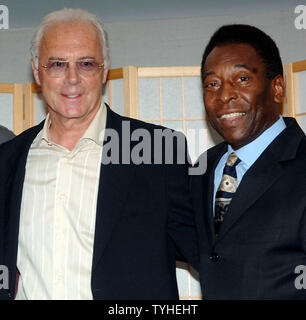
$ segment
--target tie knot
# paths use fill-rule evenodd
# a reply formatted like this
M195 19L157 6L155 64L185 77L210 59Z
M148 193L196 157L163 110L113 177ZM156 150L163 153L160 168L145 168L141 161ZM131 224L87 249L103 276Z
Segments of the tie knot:
M234 167L241 161L233 151L228 157L226 164L227 166L231 166Z

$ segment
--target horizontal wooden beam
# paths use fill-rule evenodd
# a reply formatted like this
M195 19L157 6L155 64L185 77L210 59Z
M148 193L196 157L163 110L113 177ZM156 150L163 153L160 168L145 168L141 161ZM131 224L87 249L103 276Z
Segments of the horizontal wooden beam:
M156 78L165 77L196 77L200 76L200 66L175 66L171 67L139 67L138 70L138 77L141 78Z
M304 61L293 62L292 64L292 68L293 72L297 72L306 71L306 60L302 60Z
M0 85L0 93L14 93L14 84L2 83Z
M119 68L117 69L113 69L109 70L107 78L107 80L112 80L119 79L123 78L123 68Z

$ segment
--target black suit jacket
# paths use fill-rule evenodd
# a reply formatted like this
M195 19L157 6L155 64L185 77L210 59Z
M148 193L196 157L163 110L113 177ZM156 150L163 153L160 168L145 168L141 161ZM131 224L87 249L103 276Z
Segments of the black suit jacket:
M138 164L102 164L101 169L97 207L91 285L94 299L178 299L178 293L176 281L175 256L176 252L181 256L188 257L192 264L196 264L196 247L190 245L196 241L193 217L188 190L187 164L168 165L163 163L158 165ZM0 290L1 298L13 298L14 295L20 209L27 155L32 142L43 126L43 122L23 133L10 142L3 144L0 148L0 170L1 174L0 197L0 237L1 241L0 254L0 264L8 265L10 273L9 290ZM145 129L154 137L153 130L159 127L136 120L122 117L107 108L107 117L106 128L114 129L119 135L120 145L127 143L132 151L137 142L129 142L128 136L122 137L122 123L129 124L131 132L140 128ZM105 158L107 148L105 142L103 152ZM118 151L121 159L122 151L121 146ZM152 149L154 144L152 139Z
M217 239L214 234L213 213L213 203L214 171L221 157L227 150L227 144L224 142L208 150L207 155L207 172L200 176L191 176L191 187L198 231L200 258L200 278L203 297L209 299L306 299L306 289L296 290L295 281L298 276L295 272L295 267L299 265L306 265L306 142L305 135L294 119L285 117L287 127L267 148L244 176L233 198Z

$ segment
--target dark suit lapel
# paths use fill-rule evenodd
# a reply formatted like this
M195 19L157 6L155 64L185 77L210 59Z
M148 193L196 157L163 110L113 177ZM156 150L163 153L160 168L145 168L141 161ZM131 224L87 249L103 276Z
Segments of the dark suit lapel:
M246 211L251 206L279 179L283 172L281 162L294 159L300 143L304 135L294 119L290 119L284 118L287 125L287 127L267 148L263 153L246 173L243 178L230 205L228 214L225 216L224 221L221 226L219 238L222 238L230 229L235 223Z
M7 189L8 199L8 204L5 212L7 216L5 230L7 242L6 245L9 249L7 252L7 261L11 260L9 257L17 254L18 241L19 225L21 202L22 200L23 184L25 176L25 171L28 153L31 145L33 141L43 126L43 122L38 125L19 135L13 140L9 142L14 150L11 149L10 164L7 164L8 171L7 172L7 180L5 185Z
M227 143L223 143L219 145L208 151L207 160L207 169L204 175L194 177L193 180L194 180L192 194L194 201L194 209L198 211L197 215L199 218L200 228L205 228L207 236L207 239L201 239L201 245L204 245L207 240L210 246L212 246L215 240L215 236L213 214L213 208L214 186L214 172L217 165L220 159L227 149Z
M93 264L93 271L99 261L107 245L113 230L121 214L124 210L124 206L126 202L132 180L136 166L132 165L112 164L105 164L101 163L101 169L98 195L94 245ZM120 163L122 158L122 122L123 118L113 112L107 107L107 117L106 128L112 129L118 133L119 137L119 157ZM105 146L103 149L103 158L105 155ZM106 144L104 141L104 147Z
M206 217L206 221L205 221L208 228L209 241L212 246L215 241L215 237L214 218L214 210L213 206L214 196L214 188L215 170L221 158L227 150L227 145L226 143L222 143L218 149L217 148L216 153L209 157L212 160L208 162L207 170L208 170L207 178L208 192L207 210L205 215Z
M14 214L20 212L20 208L23 188L23 183L25 176L25 169L28 153L30 148L33 141L37 135L41 131L44 121L37 126L31 129L26 133L22 134L16 138L13 145L16 151L11 154L15 157L9 160L13 163L12 170L12 174L9 175L12 180L12 188L10 194L13 195L10 200L10 205L9 207Z
M200 232L199 231L200 241L200 247L206 246L207 240L210 242L211 237L210 236L211 232L210 231L209 215L208 202L203 200L210 196L207 194L210 192L209 187L209 183L207 182L208 178L204 175L195 175L197 176L192 176L191 181L191 190L193 201L193 205L195 213L197 218L197 222ZM208 239L205 237L205 233L201 232L205 229L207 236L208 234Z
M204 212L204 222L206 226L207 233L210 246L213 244L215 235L214 234L213 210L214 180L214 174L215 166L214 164L210 166L209 167L209 162L207 170L209 170L207 175L204 179L204 183L207 187L207 197L208 201L205 201ZM203 190L204 190L205 193L205 187Z
M224 220L221 226L220 230L219 239L223 237L231 227L247 210L251 206L277 181L282 174L282 169L279 163L274 159L269 158L270 154L266 154L266 155L257 160L255 164L247 171L242 180L230 205L229 211Z

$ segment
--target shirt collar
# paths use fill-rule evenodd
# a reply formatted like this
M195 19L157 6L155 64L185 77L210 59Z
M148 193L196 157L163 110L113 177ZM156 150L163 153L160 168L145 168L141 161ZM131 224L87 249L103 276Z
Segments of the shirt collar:
M97 113L95 117L89 126L80 140L84 139L88 139L92 140L97 144L102 146L103 144L104 137L102 137L102 134L105 129L106 125L106 107L102 104Z
M281 116L274 124L264 131L261 135L251 142L243 147L235 151L230 144L228 147L228 154L234 151L241 161L244 162L249 169L253 164L260 156L269 145L286 127L286 124Z
M102 135L105 129L106 125L106 118L107 112L106 108L103 103L102 103L94 118L85 132L81 138L80 141L82 140L89 139L93 141L97 144L102 146L103 144L104 137ZM49 138L49 129L51 125L51 121L49 113L48 113L46 117L44 125L40 137L38 137L39 141L39 142L43 140L47 142L48 144L52 144L52 142Z

